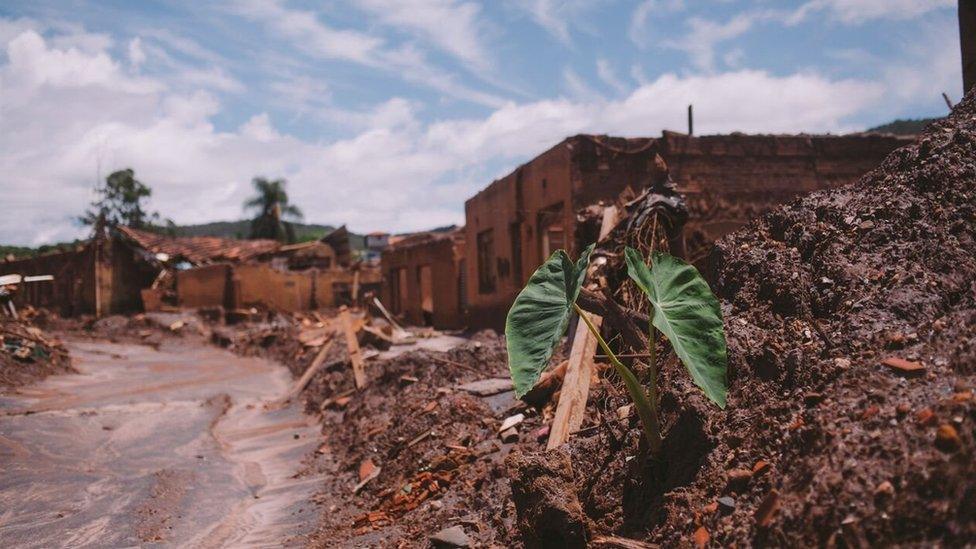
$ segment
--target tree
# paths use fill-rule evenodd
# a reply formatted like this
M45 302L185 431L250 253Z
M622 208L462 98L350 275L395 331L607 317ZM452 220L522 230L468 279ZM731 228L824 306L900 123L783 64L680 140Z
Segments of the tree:
M303 214L296 206L289 204L289 199L285 188L287 181L283 179L269 180L262 177L256 177L252 179L252 184L257 194L244 203L245 210L257 210L258 214L251 222L250 238L267 238L281 241L294 242L295 235L293 225L283 219L287 217L296 220L303 218Z
M145 210L143 201L148 199L152 193L152 189L135 178L133 169L124 169L112 173L106 179L104 184L95 189L99 199L92 202L90 207L79 220L83 225L94 226L100 219L110 225L122 225L138 229L158 229L156 224L160 219L159 214L155 212L151 213Z

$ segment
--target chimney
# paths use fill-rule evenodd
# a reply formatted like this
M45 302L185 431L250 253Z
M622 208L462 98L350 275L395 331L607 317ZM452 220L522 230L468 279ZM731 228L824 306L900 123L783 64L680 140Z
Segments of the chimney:
M964 95L976 85L976 0L958 0L958 11L963 80L963 86Z

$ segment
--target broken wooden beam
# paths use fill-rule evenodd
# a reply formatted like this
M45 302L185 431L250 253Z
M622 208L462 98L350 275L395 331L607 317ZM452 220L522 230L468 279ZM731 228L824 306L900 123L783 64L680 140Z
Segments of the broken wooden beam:
M582 425L594 364L594 356L598 342L589 331L585 322L578 322L559 399L550 431L547 449L556 448L567 441L571 433L579 430ZM618 213L616 206L610 206L604 209L598 241L605 239L617 222ZM584 312L592 324L599 329L603 321L602 316ZM592 264L587 268L591 275L596 269L596 265Z
M344 306L340 308L339 317L346 341L348 352L352 366L356 388L360 389L364 388L367 382L365 374L365 366L364 361L357 337L348 308Z

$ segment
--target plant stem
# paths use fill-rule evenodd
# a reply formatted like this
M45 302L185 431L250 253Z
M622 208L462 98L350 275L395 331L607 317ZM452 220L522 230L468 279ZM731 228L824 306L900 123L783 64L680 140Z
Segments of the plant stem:
M641 421L645 438L648 442L652 457L656 457L660 453L661 443L660 425L657 414L656 403L649 400L638 380L631 370L621 363L617 357L611 350L596 328L582 309L574 302L573 306L580 317L585 323L590 332L597 340L601 348L623 380L628 391L634 403ZM652 399L656 400L656 389L652 389Z

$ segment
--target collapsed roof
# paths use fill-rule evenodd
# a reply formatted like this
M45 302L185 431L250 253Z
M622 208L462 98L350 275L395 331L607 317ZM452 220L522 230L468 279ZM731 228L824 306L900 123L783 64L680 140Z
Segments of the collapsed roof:
M114 227L124 239L149 252L163 262L183 260L195 265L199 265L224 261L242 262L255 259L260 255L276 251L282 246L278 241L265 239L249 240L235 240L216 237L173 237L152 233L123 226ZM165 253L165 259L159 256Z

